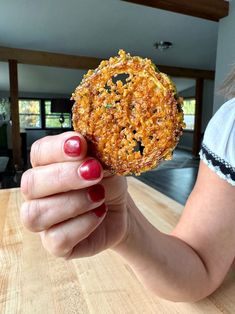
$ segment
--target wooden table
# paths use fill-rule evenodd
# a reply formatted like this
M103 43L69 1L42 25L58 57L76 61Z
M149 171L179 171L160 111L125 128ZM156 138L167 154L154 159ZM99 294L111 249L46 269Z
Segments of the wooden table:
M205 313L235 313L235 274L231 272L222 286L215 293L205 300L194 304L174 303L160 299L145 289L138 280L129 266L116 254L108 250L96 256L68 262L51 256L42 248L38 235L29 232L22 227L19 218L19 208L22 200L19 189L0 190L0 314L13 314L18 313L22 314L81 313L103 314L110 313L144 313L148 314L155 313L178 313L182 314ZM134 178L128 178L130 192L137 204L150 221L161 230L167 232L171 230L178 220L182 206Z

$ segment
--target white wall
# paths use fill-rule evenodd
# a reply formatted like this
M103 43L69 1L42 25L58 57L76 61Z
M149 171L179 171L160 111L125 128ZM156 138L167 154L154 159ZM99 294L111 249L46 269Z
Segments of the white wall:
M196 80L194 80L194 86L191 87L179 92L179 96L182 96L184 98L191 97L195 97L195 88Z
M218 37L217 48L216 70L215 85L215 91L213 111L215 113L225 100L224 97L218 95L216 91L232 68L232 65L235 65L235 0L230 1L230 5L229 16L226 17L220 20L219 25Z

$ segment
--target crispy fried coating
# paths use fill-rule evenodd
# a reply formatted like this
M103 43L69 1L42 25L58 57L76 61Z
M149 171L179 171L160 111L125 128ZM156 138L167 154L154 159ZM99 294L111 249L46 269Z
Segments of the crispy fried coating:
M173 150L178 142L184 126L181 105L181 101L177 98L175 86L166 74L160 73L150 59L143 59L136 56L132 57L121 49L119 55L101 63L96 70L89 70L71 97L75 102L73 108L73 129L85 136L92 144L92 153L100 160L104 167L113 173L121 175L134 174L138 175L157 166L163 159L171 159ZM118 79L121 74L128 77L124 80Z

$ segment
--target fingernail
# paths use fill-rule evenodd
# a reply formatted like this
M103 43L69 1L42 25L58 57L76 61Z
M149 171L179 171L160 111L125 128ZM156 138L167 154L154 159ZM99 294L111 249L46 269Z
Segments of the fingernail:
M92 202L98 202L104 199L105 195L105 191L103 186L99 184L100 185L97 185L93 186L88 189L88 193L89 197Z
M68 156L75 157L80 155L81 153L81 140L79 136L74 136L67 139L64 144L64 151Z
M106 212L107 210L105 203L103 203L103 204L93 210L93 211L98 218L102 217Z
M97 160L93 159L89 159L82 163L82 164L79 169L80 176L84 179L87 180L95 180L99 178L100 178L102 170L100 163Z

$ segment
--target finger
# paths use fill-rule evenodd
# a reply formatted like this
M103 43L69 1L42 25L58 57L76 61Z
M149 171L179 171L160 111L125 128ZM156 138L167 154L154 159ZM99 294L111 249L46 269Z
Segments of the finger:
M58 135L50 136L45 137L34 142L31 149L30 157L31 163L33 167L51 164L52 163L68 161L77 160L82 160L86 156L87 150L87 143L83 136L75 132L69 131L71 132L66 132Z
M103 220L106 214L107 209L104 203L102 205L94 210L60 224L54 226L48 230L40 233L42 243L46 250L52 254L58 257L63 257L67 255L72 251L73 247L77 245L81 241L90 235L99 225Z
M106 219L102 221L102 222L92 233L77 244L74 246L72 250L67 253L67 255L63 256L68 260L73 260L71 259L93 256L110 247L110 242L109 244L110 237L108 240L107 238L106 229L107 231L106 225L105 227L107 216Z
M20 213L23 224L30 230L34 232L37 232L49 229L50 227L54 225L75 217L93 209L99 206L104 202L105 192L103 186L99 184L99 185L92 186L86 189L73 191L39 199L28 201L22 204Z
M97 184L101 180L103 176L103 172L101 164L97 160L93 158L88 158L82 161L72 162L55 163L50 165L38 167L30 169L23 173L21 181L21 190L23 194L26 199L35 199L44 197L55 194L66 192L72 190L82 189L89 186Z

